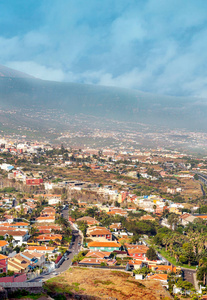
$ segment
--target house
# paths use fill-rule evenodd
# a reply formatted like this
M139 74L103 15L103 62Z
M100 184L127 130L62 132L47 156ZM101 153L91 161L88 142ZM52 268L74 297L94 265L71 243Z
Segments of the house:
M44 214L49 215L55 215L56 210L54 209L56 208L49 207L45 207L42 212L43 216Z
M23 251L25 252L21 252L20 255L24 258L25 258L30 261L30 263L36 264L36 265L40 267L44 266L45 262L45 255L40 253L35 252Z
M24 231L10 230L0 230L0 236L4 236L5 240L6 239L10 236L14 237L12 242L14 246L19 245L17 246L22 246L23 243L26 243L27 239L28 241L29 235L28 236L27 232Z
M39 242L48 242L52 240L53 241L57 243L62 240L62 235L58 234L42 234L38 236L37 235L36 240Z
M143 221L143 220L146 221L155 221L156 219L150 215L144 215L139 219Z
M121 246L121 245L117 243L112 241L107 241L109 242L90 242L88 245L88 246L90 249L91 250L99 251L100 249L100 251L113 252L115 250L119 250Z
M20 229L22 231L28 231L29 225L29 223L23 222L17 222L13 224L10 224L10 227L15 230L19 230Z
M150 265L149 263L149 268L153 271L157 272L155 273L161 272L159 273L168 272L166 273L172 272L176 273L177 269L177 268L172 265Z
M8 223L12 223L14 219L15 218L11 215L6 214L5 216L4 214L4 218Z
M51 205L55 205L61 202L61 198L50 198L52 199L48 199L48 204Z
M129 248L129 246L127 245L129 256L134 257L132 258L142 259L146 257L147 250L150 249L147 246L143 245L135 245L137 246L133 248Z
M79 265L89 265L87 266L94 265L100 265L104 264L109 265L116 265L116 259L110 259L94 258L84 258L83 260L79 262Z
M94 218L87 216L85 216L76 220L76 224L78 222L86 222L88 226L98 225L99 223L99 221L98 221Z
M85 257L95 258L99 258L100 260L100 258L105 259L109 258L110 254L110 252L96 251L89 251L86 255Z
M50 233L54 230L55 232L56 230L59 231L61 230L61 227L59 225L53 224L48 225L50 224L46 225L37 225L36 227L39 233L46 233L44 234L49 233Z
M8 257L4 255L0 254L0 273L7 273L8 269L7 267L8 265Z
M30 252L35 252L45 254L51 254L55 252L55 247L43 246L27 246L27 251Z
M4 240L0 240L0 250L1 252L5 252L6 250L6 248L8 244L8 242Z
M30 263L30 260L23 257L19 254L18 254L13 257L8 259L8 270L10 271L14 271L16 273L23 273L27 272L34 267L34 265Z
M127 264L126 269L127 271L140 269L144 267L145 266L147 265L142 261L138 260L129 260Z
M33 186L39 185L43 184L43 179L39 178L26 178L26 185Z
M122 227L121 223L114 223L110 225L109 228L116 232L121 230L122 228Z
M55 215L49 215L47 216L41 216L37 218L36 217L36 222L41 223L54 223L55 221Z
M185 226L188 224L193 222L196 218L196 217L190 214L186 213L180 216L180 220L182 225Z
M99 226L95 227L88 228L87 233L87 234L90 238L94 240L98 240L98 239L102 238L102 240L106 239L107 240L112 240L112 235L111 231L110 231L107 229L103 227L97 227Z

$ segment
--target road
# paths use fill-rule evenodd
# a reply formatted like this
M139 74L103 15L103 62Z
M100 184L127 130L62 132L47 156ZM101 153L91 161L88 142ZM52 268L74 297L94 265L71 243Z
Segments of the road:
M29 281L31 282L39 282L40 280L44 282L45 281L56 276L65 271L72 265L72 260L75 254L76 255L80 251L80 247L77 243L81 243L81 237L75 228L74 229L72 225L71 226L73 230L72 244L69 248L68 251L70 251L70 252L65 261L61 264L59 268L52 270L54 271L50 273L44 274L32 280ZM68 209L67 211L66 209L62 211L63 215L63 217L67 219L68 221Z
M184 268L182 268L183 274L183 279L190 282L195 286L193 287L196 287L195 276L194 274L196 273L196 270L192 270Z

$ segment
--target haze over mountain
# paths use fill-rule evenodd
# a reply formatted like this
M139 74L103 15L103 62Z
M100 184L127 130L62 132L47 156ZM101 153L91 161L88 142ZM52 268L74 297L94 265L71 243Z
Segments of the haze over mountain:
M199 130L206 131L207 125L206 115L207 111L207 103L205 99L176 97L163 96L146 93L140 91L94 85L48 81L35 78L21 72L16 71L0 65L0 108L4 110L33 109L35 113L37 111L44 113L45 109L53 109L58 110L61 116L61 110L70 115L83 114L115 120L130 122L142 122L146 124L176 128L183 128L191 130ZM27 118L25 125L29 121Z

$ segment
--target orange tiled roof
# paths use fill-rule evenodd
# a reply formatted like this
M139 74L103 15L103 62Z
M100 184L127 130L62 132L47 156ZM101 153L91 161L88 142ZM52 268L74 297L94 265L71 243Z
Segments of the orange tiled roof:
M135 253L142 254L146 254L146 253L148 249L147 247L147 249L141 248L136 248L132 249L128 249L129 254L131 255L132 254L137 254Z
M2 247L8 244L8 242L4 240L0 240L0 247Z
M171 271L176 272L176 267L174 267L171 265L167 266L169 265L149 265L149 268L156 268L156 271Z
M36 218L36 220L55 220L55 216L51 216L43 217L39 216L41 217Z
M148 279L153 280L163 280L167 281L167 279L168 275L166 274L155 274L150 276L149 275Z
M7 259L8 257L4 255L0 254L0 260L3 259Z
M117 243L112 241L106 242L97 242L96 241L88 243L88 247L121 247L121 245Z
M105 264L106 260L105 259L99 258L84 258L81 262L81 263L96 264L101 264L103 261Z
M56 248L54 247L40 246L28 246L27 249L31 251L31 250L44 251L49 250L47 251L52 251Z
M112 233L108 230L104 228L102 229L94 229L94 230L89 232L90 235L111 235Z
M107 257L109 256L109 252L97 251L89 251L86 255L86 257L98 258L96 257L101 258Z
M29 223L23 222L16 222L18 223L10 224L11 227L16 226L29 226Z
M53 240L57 239L62 240L62 235L58 234L41 234L43 235L39 235L37 238L37 240Z

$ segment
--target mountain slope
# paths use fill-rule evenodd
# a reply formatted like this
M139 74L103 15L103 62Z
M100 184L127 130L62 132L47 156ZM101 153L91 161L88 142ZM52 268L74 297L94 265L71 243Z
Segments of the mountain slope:
M206 130L207 126L206 116L207 110L206 101L193 98L185 98L154 95L134 90L130 90L118 88L72 83L53 82L37 79L23 73L4 67L0 66L0 109L31 109L44 112L45 109L51 109L62 110L72 115L82 113L93 116L125 121L142 122L146 123L172 127L177 127L191 129Z

